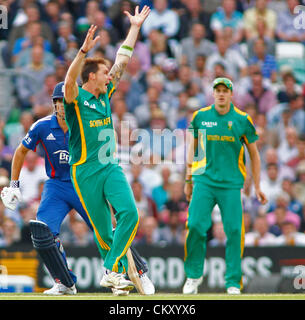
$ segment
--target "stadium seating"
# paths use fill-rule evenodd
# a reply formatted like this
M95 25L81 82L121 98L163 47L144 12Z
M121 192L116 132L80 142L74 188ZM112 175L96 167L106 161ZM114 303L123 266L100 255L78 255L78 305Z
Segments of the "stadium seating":
M292 42L280 42L276 44L276 57L278 64L280 70L284 66L289 66L293 71L298 82L303 84L305 77L305 48L304 44L300 43Z

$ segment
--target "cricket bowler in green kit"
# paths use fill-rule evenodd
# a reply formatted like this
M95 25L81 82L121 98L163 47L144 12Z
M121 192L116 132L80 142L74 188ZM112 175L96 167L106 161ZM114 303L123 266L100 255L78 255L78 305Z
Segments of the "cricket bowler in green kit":
M244 246L244 231L241 193L246 175L244 145L248 149L251 161L251 169L257 198L263 205L268 201L260 188L260 158L255 142L258 138L253 122L249 115L235 107L231 101L233 93L233 85L230 79L224 78L216 78L213 83L214 104L196 111L193 115L188 134L189 142L187 154L187 165L185 186L184 191L188 201L190 201L187 223L186 222L187 233L185 245L185 259L184 266L187 279L183 288L183 294L196 294L203 279L203 269L206 250L206 240L207 232L212 224L211 214L215 204L219 206L225 233L227 238L225 255L226 265L225 281L228 294L239 294L242 287L242 279L241 262Z
M110 100L132 54L141 25L149 14L150 9L145 5L140 13L138 5L135 10L135 16L125 11L130 23L130 28L125 40L118 50L114 64L109 72L107 61L100 58L85 58L87 52L93 48L99 40L99 36L94 37L97 27L92 25L89 30L80 50L70 66L64 82L64 106L66 114L66 120L70 134L69 147L72 182L93 227L96 242L104 262L105 272L100 284L105 287L121 290L133 290L133 283L126 279L125 275L128 270L128 265L126 253L135 236L139 221L138 213L132 191L122 170L114 156L115 150L115 136L110 107ZM113 236L109 204L115 209L116 230ZM83 86L79 88L76 82L80 74Z

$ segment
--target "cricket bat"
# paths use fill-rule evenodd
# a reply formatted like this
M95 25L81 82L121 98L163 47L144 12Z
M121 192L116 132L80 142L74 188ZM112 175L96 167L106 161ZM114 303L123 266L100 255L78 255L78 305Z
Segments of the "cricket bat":
M128 276L135 286L138 292L143 295L145 294L143 289L141 281L135 265L131 250L129 247L126 254L128 262Z

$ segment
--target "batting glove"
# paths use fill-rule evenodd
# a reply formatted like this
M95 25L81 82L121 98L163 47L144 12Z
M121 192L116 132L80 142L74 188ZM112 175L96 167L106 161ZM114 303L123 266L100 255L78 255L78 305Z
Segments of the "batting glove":
M3 203L5 207L11 210L15 210L18 203L18 202L22 200L21 191L20 193L19 185L19 181L11 181L11 185L12 186L3 188L2 192L1 193L1 198Z

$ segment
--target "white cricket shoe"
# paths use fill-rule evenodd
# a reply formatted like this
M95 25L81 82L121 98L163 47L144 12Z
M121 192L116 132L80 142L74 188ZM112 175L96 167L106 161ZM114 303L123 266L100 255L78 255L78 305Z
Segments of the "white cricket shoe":
M114 272L108 270L108 271L105 272L102 279L100 283L101 286L113 289L117 289L131 291L134 287L133 283L129 280L126 279L122 273L118 273Z
M187 279L183 287L183 294L197 294L198 292L198 288L201 284L203 280L203 276L201 277L196 279L188 278Z
M240 289L235 287L230 287L227 289L227 293L231 295L237 295L241 294Z
M115 288L111 289L113 293L114 296L127 296L129 293L130 292L126 290L114 289Z
M60 283L55 283L53 287L50 289L44 291L43 294L48 295L75 295L77 292L75 285L74 285L71 287L70 288Z
M151 295L155 294L155 288L152 282L149 278L146 273L142 273L144 274L139 275L140 280L142 284L142 285L145 295Z

